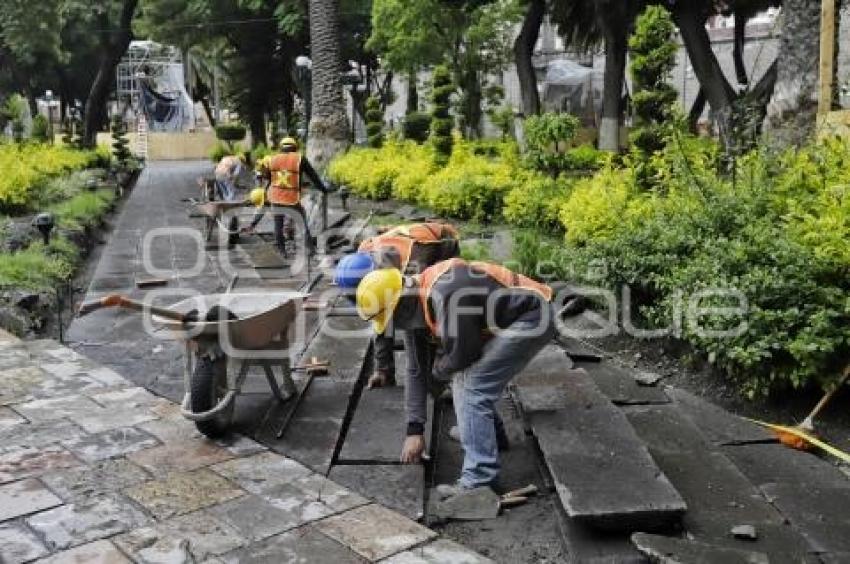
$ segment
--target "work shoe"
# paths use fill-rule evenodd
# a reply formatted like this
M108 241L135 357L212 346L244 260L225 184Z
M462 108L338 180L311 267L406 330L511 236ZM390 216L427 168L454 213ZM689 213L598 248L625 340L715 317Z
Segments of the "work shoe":
M396 386L396 381L395 376L383 371L377 370L370 376L366 387L370 389L374 388L391 387Z
M500 451L506 451L510 449L510 442L503 426L496 424L496 432L497 446ZM455 425L448 430L448 436L453 440L459 442L461 441L459 427Z
M450 484L443 484L437 485L435 489L438 499L443 500L456 496L460 494L467 493L476 488L464 486L460 481Z

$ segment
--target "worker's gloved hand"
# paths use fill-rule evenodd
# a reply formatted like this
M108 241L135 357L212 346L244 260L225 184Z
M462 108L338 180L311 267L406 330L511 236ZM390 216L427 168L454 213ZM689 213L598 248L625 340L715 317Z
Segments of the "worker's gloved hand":
M374 388L391 387L396 385L395 377L383 371L376 370L370 377L367 383L367 388L370 389Z
M240 231L242 233L248 234L253 233L254 229L254 227L252 226L245 226L241 228Z
M405 464L414 464L420 462L425 448L425 440L423 435L411 435L406 437L403 446L401 456L401 462Z

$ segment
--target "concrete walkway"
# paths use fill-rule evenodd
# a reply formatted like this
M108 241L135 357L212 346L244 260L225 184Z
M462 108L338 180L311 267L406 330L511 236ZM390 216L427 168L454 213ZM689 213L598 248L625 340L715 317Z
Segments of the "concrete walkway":
M436 533L319 475L294 460L238 435L225 442L213 442L199 435L192 424L181 417L176 405L151 393L72 350L49 340L24 342L0 330L0 510L0 561L7 563L38 561L53 563L194 562L301 562L476 563L489 561L455 543L437 537Z

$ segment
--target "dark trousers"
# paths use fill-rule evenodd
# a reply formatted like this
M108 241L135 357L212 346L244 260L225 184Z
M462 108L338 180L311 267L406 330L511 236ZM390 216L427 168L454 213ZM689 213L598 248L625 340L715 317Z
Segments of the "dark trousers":
M376 371L381 372L389 376L395 376L394 347L394 337L381 334L374 337L374 351L375 367Z
M291 221L291 216L283 213L279 213L279 209L285 208L290 209L296 212L300 215L304 225L305 237L305 244L310 247L312 239L306 214L303 207L300 203L292 206L276 206L272 205L271 210L274 220L274 233L276 246L282 254L286 254L286 229L288 221Z

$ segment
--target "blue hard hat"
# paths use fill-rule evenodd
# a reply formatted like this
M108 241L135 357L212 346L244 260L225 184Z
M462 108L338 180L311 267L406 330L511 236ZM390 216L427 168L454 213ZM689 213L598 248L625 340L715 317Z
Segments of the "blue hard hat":
M334 283L341 288L352 289L356 288L362 279L370 272L375 269L375 264L373 259L369 253L357 252L346 256L341 259L337 265L334 277Z

